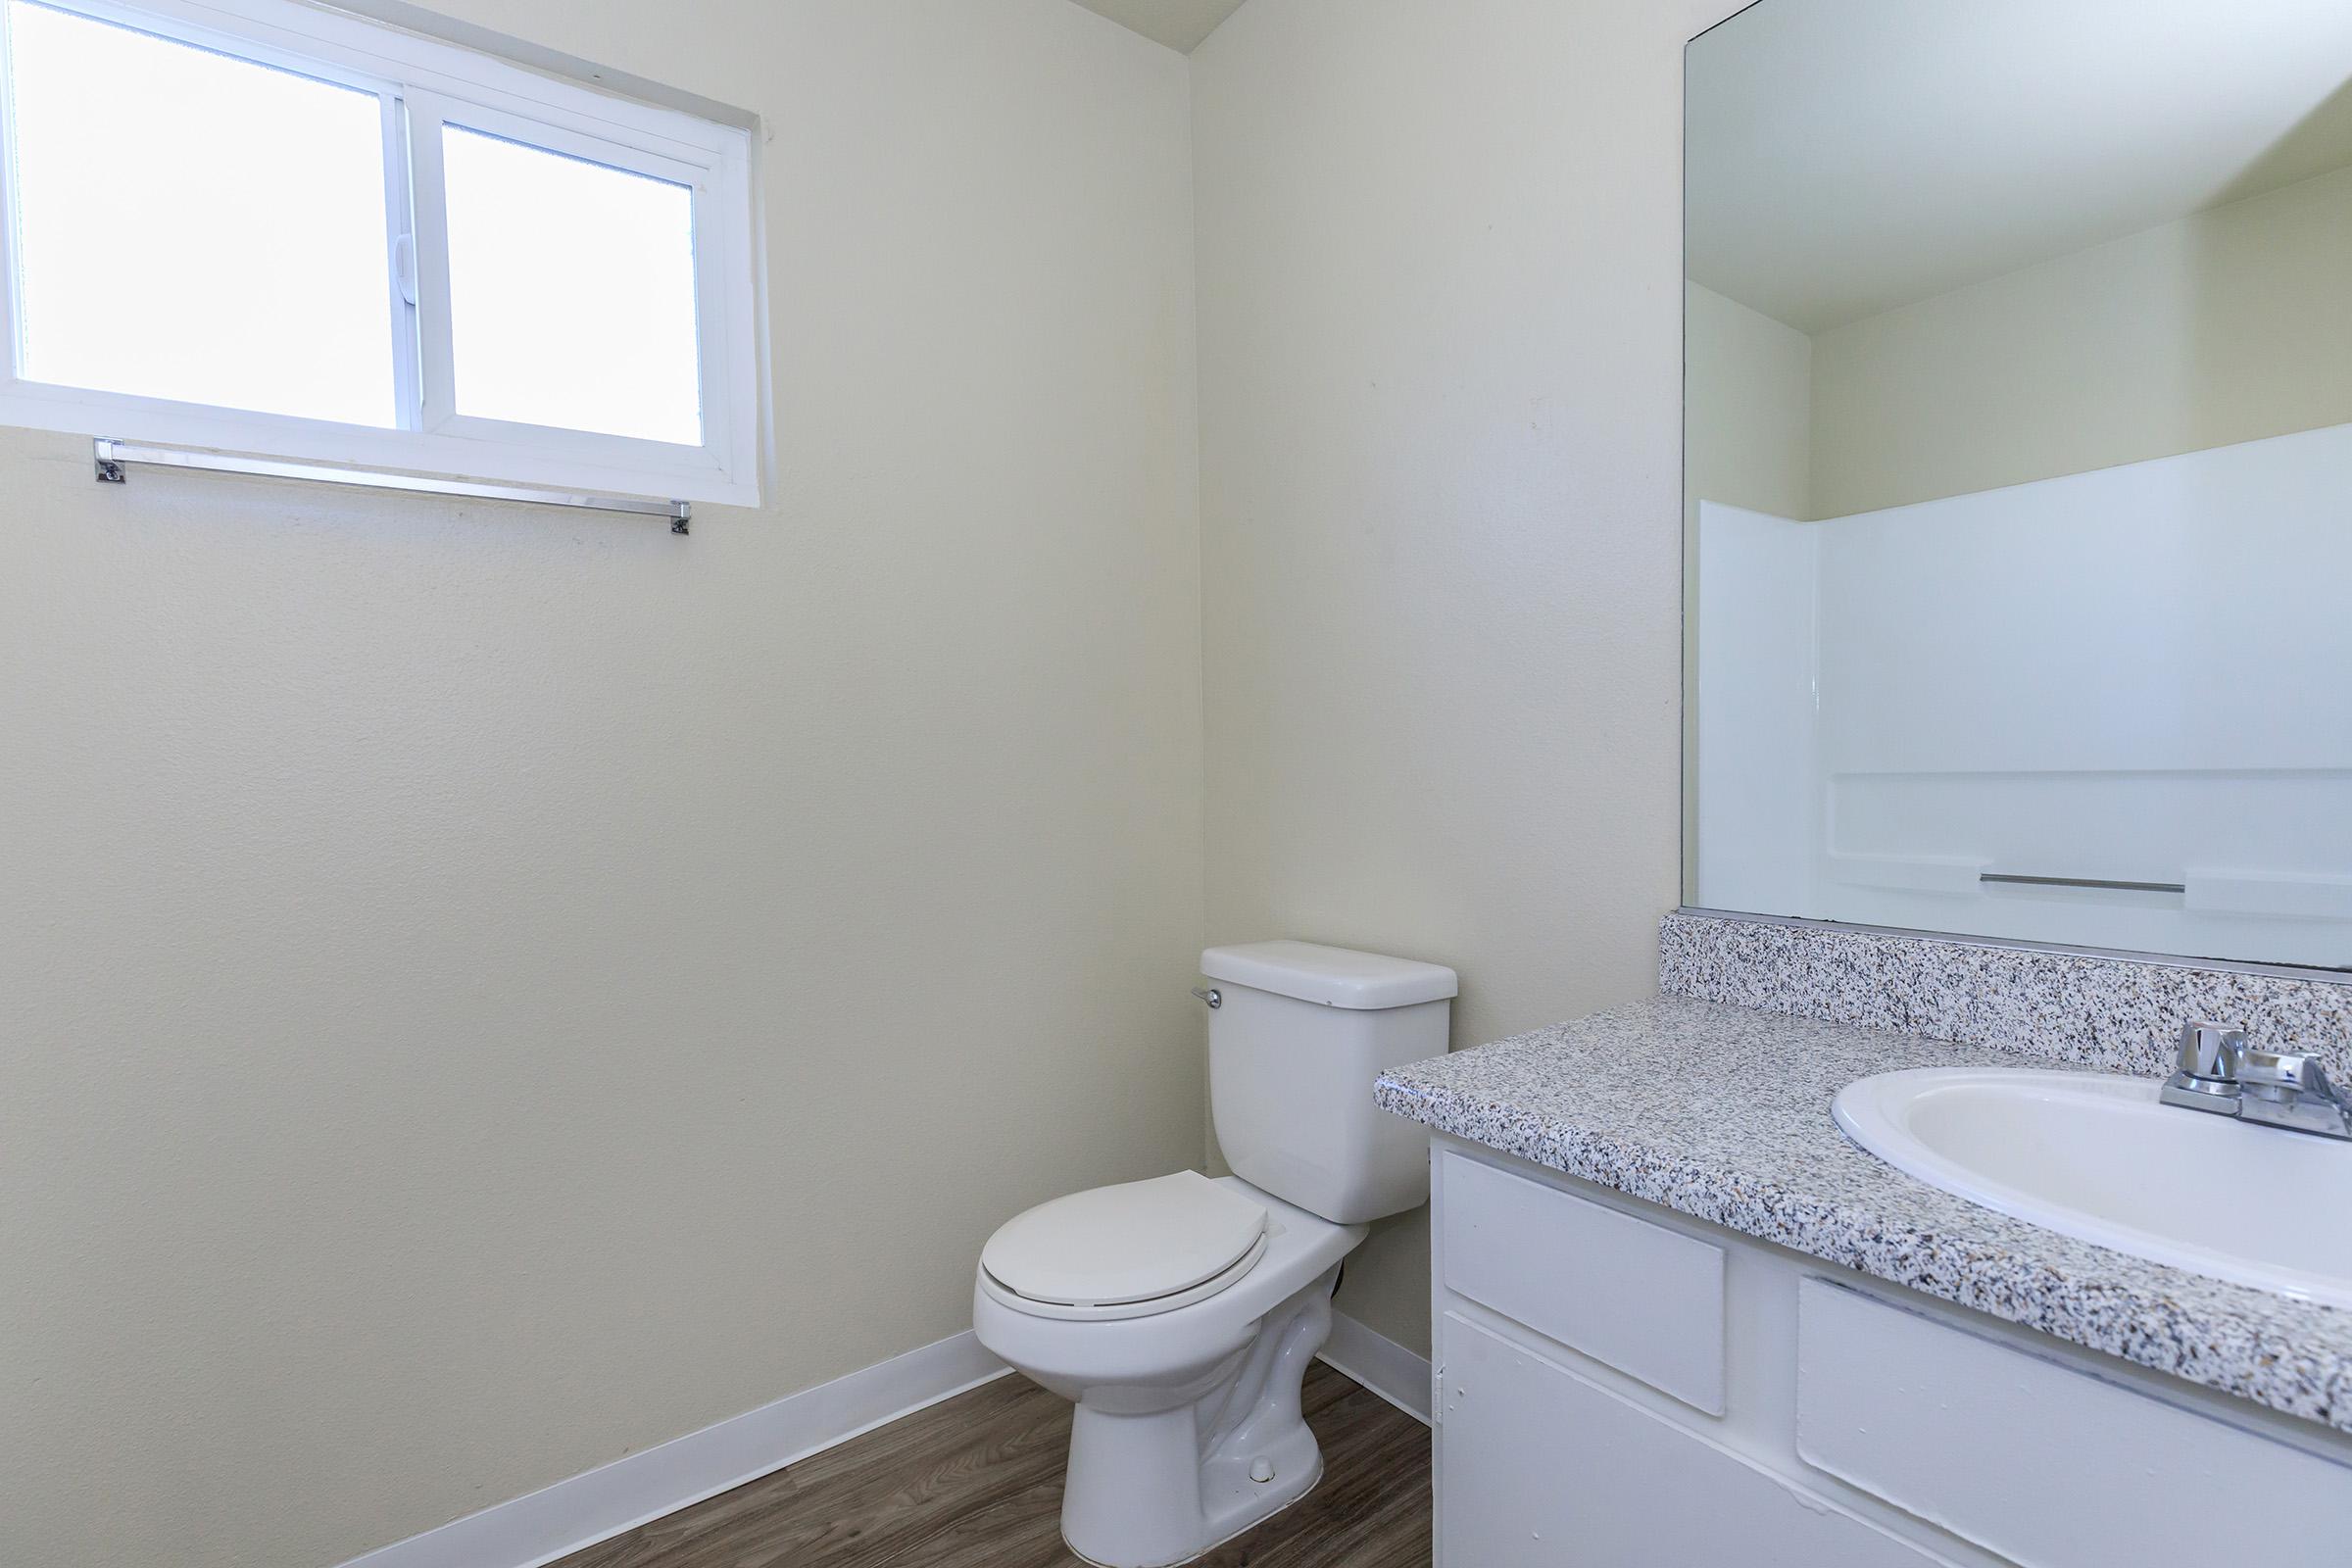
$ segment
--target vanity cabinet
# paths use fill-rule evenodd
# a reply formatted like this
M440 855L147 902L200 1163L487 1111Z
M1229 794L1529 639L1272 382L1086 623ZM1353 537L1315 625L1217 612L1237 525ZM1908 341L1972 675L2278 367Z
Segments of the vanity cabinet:
M1471 1145L1440 1137L1433 1152L1434 1390L1439 1568L2199 1568L2258 1559L2269 1568L2343 1568L2352 1561L2352 1441L2140 1371Z
M1440 1562L1459 1568L1524 1568L1574 1563L1622 1568L1924 1568L1937 1560L1811 1493L1786 1484L1770 1471L1490 1328L1448 1313L1439 1330L1444 1378L1438 1446L1445 1499Z

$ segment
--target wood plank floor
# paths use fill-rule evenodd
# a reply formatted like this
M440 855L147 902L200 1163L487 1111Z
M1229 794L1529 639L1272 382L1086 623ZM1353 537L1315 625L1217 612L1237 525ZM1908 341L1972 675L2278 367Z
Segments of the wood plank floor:
M1057 1516L1071 1407L1013 1374L758 1481L577 1553L557 1568L1082 1568L1059 1540ZM1418 1423L1319 1362L1305 1381L1305 1412L1325 1454L1326 1477L1301 1502L1201 1559L1206 1568L1425 1568L1433 1560L1429 1433Z

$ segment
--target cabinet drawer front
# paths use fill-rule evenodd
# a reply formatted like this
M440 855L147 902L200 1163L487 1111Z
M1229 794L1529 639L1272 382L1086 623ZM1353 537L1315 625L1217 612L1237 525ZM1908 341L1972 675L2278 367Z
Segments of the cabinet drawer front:
M1739 1456L1450 1312L1439 1324L1438 1350L1443 1372L1437 1441L1440 1497L1438 1563L1444 1568L1950 1568L1947 1563Z
M1445 1287L1710 1414L1724 1414L1724 1252L1717 1247L1450 1152L1442 1154L1441 1237Z
M2352 1559L2352 1469L2161 1399L1912 1313L1826 1281L1807 1280L1799 1292L1798 1451L1807 1463L2029 1568L2114 1568L2115 1564L2236 1563L2258 1555L2266 1568L2339 1568Z

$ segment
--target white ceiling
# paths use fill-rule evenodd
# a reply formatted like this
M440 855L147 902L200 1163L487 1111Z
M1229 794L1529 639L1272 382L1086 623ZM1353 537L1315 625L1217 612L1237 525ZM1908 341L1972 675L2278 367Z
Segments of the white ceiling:
M2352 2L2329 0L1763 0L1694 42L1689 53L1688 272L1693 280L1810 333L2352 164Z
M1244 0L1077 0L1078 4L1174 49L1188 54L1241 5Z

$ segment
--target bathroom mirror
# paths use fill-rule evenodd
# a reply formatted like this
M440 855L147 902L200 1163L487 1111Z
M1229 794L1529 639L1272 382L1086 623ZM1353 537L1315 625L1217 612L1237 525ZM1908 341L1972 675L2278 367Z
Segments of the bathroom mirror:
M1688 48L1685 902L1696 907L2339 970L2352 965L2352 4L2319 0L1759 0Z

